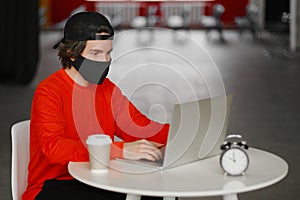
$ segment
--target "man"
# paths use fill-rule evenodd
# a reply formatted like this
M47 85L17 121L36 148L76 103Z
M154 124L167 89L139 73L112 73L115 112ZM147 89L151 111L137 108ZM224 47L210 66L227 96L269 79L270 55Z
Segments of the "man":
M39 84L35 92L32 104L30 131L30 157L27 188L23 195L23 199L106 199L125 199L125 194L119 194L87 186L73 179L68 172L67 167L69 161L88 161L88 153L85 141L88 135L99 133L107 134L113 139L116 134L124 142L112 142L111 157L124 157L128 159L146 159L154 161L163 158L160 149L166 143L169 124L164 125L150 120L135 108L122 93L116 85L106 78L111 61L112 42L114 31L108 20L102 15L96 12L82 12L74 15L67 21L64 30L64 38L53 47L58 49L58 55L63 67Z

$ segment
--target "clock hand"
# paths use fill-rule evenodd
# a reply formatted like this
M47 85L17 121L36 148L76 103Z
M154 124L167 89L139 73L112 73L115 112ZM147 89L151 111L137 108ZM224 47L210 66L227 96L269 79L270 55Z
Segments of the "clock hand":
M233 151L233 162L236 162L235 153Z
M229 157L228 159L234 162L234 160L233 159Z
M236 161L230 156L227 156L228 159L234 162Z

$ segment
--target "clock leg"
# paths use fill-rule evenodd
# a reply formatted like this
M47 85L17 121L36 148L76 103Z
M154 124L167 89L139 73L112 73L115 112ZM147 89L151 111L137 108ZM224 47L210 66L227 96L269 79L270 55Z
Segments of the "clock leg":
M126 200L140 200L141 198L141 196L140 195L128 194L127 193Z
M223 200L238 200L238 198L237 194L229 194L227 195L223 195Z

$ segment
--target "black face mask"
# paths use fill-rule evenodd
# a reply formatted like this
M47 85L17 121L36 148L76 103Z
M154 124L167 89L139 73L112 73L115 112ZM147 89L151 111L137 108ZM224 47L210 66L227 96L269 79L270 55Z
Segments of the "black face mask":
M111 63L111 60L107 62L94 61L83 57L80 54L72 63L72 64L75 68L82 76L85 79L89 82L92 83L97 84L101 84L108 74L109 70L109 67Z

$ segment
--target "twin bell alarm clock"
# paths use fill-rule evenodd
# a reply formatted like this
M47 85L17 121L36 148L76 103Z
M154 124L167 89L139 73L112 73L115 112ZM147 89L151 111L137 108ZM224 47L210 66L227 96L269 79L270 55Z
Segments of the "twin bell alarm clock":
M248 146L245 141L240 134L231 134L227 135L224 142L221 146L220 149L221 147L222 152L220 156L220 164L222 169L224 170L225 174L233 176L244 175L244 174L247 169L249 165L249 157L247 153Z

